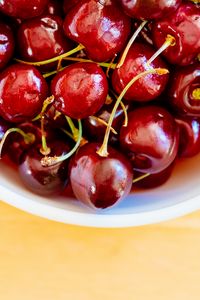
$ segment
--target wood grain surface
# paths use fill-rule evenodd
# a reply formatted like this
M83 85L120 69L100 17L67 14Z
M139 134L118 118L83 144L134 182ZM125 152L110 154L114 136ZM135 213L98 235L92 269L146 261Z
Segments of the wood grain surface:
M189 300L200 300L200 211L182 218L160 224L138 228L118 229L96 229L79 227L61 224L30 215L20 211L1 202L0 207L0 300L113 300Z

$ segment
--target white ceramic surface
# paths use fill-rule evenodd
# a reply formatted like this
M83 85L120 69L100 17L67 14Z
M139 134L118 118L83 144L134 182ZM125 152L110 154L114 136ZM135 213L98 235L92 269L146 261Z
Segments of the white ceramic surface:
M118 227L139 226L159 222L180 216L191 212L200 209L200 155L194 158L179 162L174 171L172 176L168 182L162 186L156 189L133 193L117 206L108 210L95 212L80 204L72 199L67 199L63 197L56 197L48 199L35 195L24 188L16 171L10 167L0 162L0 199L7 203L30 213L46 218L64 223L73 224L84 226L101 227Z

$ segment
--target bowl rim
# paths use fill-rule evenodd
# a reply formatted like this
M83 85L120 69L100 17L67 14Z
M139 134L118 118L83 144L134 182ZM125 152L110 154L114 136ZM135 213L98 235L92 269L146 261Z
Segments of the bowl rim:
M42 203L29 198L29 199L21 195L20 196L14 192L13 192L2 186L1 187L1 197L2 201L21 210L40 217L50 220L62 223L87 227L106 228L115 228L132 227L141 226L158 223L182 216L200 209L200 195L195 196L184 201L170 206L145 212L140 212L129 214L101 215L103 214L92 214L85 212L76 212L62 208L58 207L51 206L46 203Z

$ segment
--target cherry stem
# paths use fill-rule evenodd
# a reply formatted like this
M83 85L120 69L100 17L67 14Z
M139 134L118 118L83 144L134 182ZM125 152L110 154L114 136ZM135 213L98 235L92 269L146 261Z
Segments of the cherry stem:
M200 88L197 88L193 90L192 95L193 99L196 100L200 100Z
M120 104L124 113L124 116L125 118L123 126L126 127L128 126L128 116L127 109L123 102L121 100ZM118 97L115 93L115 92L111 90L112 93L117 100Z
M75 126L71 118L67 116L65 116L71 131L73 136L74 141L77 142L79 134L79 131Z
M144 174L138 177L133 180L132 184L134 184L146 178L152 174L148 173L145 173L147 174Z
M143 21L134 33L128 43L120 59L120 60L117 65L116 68L120 68L123 65L126 58L129 50L134 42L138 35L146 24L147 24L148 21Z
M147 65L149 65L163 52L169 47L172 46L172 47L176 45L176 40L173 36L168 34L164 43L163 44L156 52L147 62Z
M22 130L19 128L11 128L7 130L4 135L0 143L0 160L1 158L2 150L6 140L9 134L14 133L14 132L18 133L24 138L24 142L27 144L33 144L35 141L35 135L32 133L26 133Z
M15 59L16 61L24 64L36 66L40 66L52 63L58 61L63 60L63 59L76 53L85 48L83 45L79 44L77 47L63 54L52 58L47 60L36 62L29 62L18 59Z
M108 124L108 123L102 119L95 116L89 116L90 121L91 120L95 120L99 122L101 124L106 126L107 128ZM118 134L116 130L112 127L111 128L111 132L116 135Z
M170 72L166 69L162 68L154 68L156 69L152 69L142 72L136 76L131 80L129 82L125 87L117 99L117 100L114 106L108 122L108 126L107 126L104 138L102 145L98 151L96 153L103 157L107 157L109 155L108 150L108 142L111 128L114 117L116 113L118 107L121 101L126 93L129 89L136 81L145 76L149 74L153 74L164 75Z
M51 166L64 161L73 155L79 147L81 143L82 137L82 127L81 120L78 120L79 130L78 140L77 141L75 145L70 152L69 152L65 155L59 156L61 157L53 156L55 157L46 156L42 158L41 162L42 166Z
M52 96L48 97L43 103L43 106L41 111L33 120L32 118L32 122L39 120L44 114L45 113L48 106L54 102L54 96Z
M109 76L110 68L111 70L113 65L115 69L116 68L116 64L114 64L114 61L117 55L117 53L113 58L109 64L109 66L108 66L106 71L106 75L109 79Z
M42 135L41 140L42 142L42 146L40 150L41 154L46 155L50 154L51 150L47 145L46 138L46 134L44 126L45 117L44 114L41 118L41 131Z

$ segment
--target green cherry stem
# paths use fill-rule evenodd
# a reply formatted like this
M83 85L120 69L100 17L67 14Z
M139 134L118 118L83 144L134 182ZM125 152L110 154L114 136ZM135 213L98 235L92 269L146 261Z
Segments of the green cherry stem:
M43 106L41 111L33 120L32 118L32 122L39 120L43 116L46 111L47 107L54 102L54 97L53 95L49 97L43 102Z
M82 137L82 127L81 120L78 120L79 129L79 133L77 141L75 145L70 152L69 151L66 155L58 156L60 157L54 156L55 157L46 156L42 158L41 162L42 166L51 166L64 161L73 155L79 147L81 143Z
M145 173L147 174L144 174L138 177L133 180L132 184L134 184L146 178L152 174L148 173Z
M73 136L74 141L77 142L79 134L79 131L75 126L71 118L67 116L65 116L65 117L67 121Z
M26 133L22 130L19 128L11 128L7 130L4 135L0 143L0 160L1 158L2 150L6 140L9 134L10 135L12 133L18 133L24 138L24 142L27 144L33 144L35 141L35 135L32 133Z
M114 106L108 122L108 126L107 126L104 138L102 145L98 151L96 153L103 157L107 157L109 155L108 150L108 142L111 129L113 120L116 113L118 107L124 96L129 89L136 81L145 76L149 74L154 74L163 75L168 73L169 72L167 69L161 68L154 68L156 69L151 69L143 72L134 77L126 86L121 93L117 99L117 100Z
M74 54L85 48L84 46L80 44L81 45L79 45L75 48L63 54L56 57L54 57L50 59L42 61L36 62L29 62L18 59L15 59L17 62L29 65L38 66L40 66L52 63L58 61L62 60L61 61L65 58Z
M123 65L129 50L132 45L136 39L138 35L146 24L147 24L147 21L143 21L134 33L128 43L120 59L120 60L117 65L116 68L120 68Z

